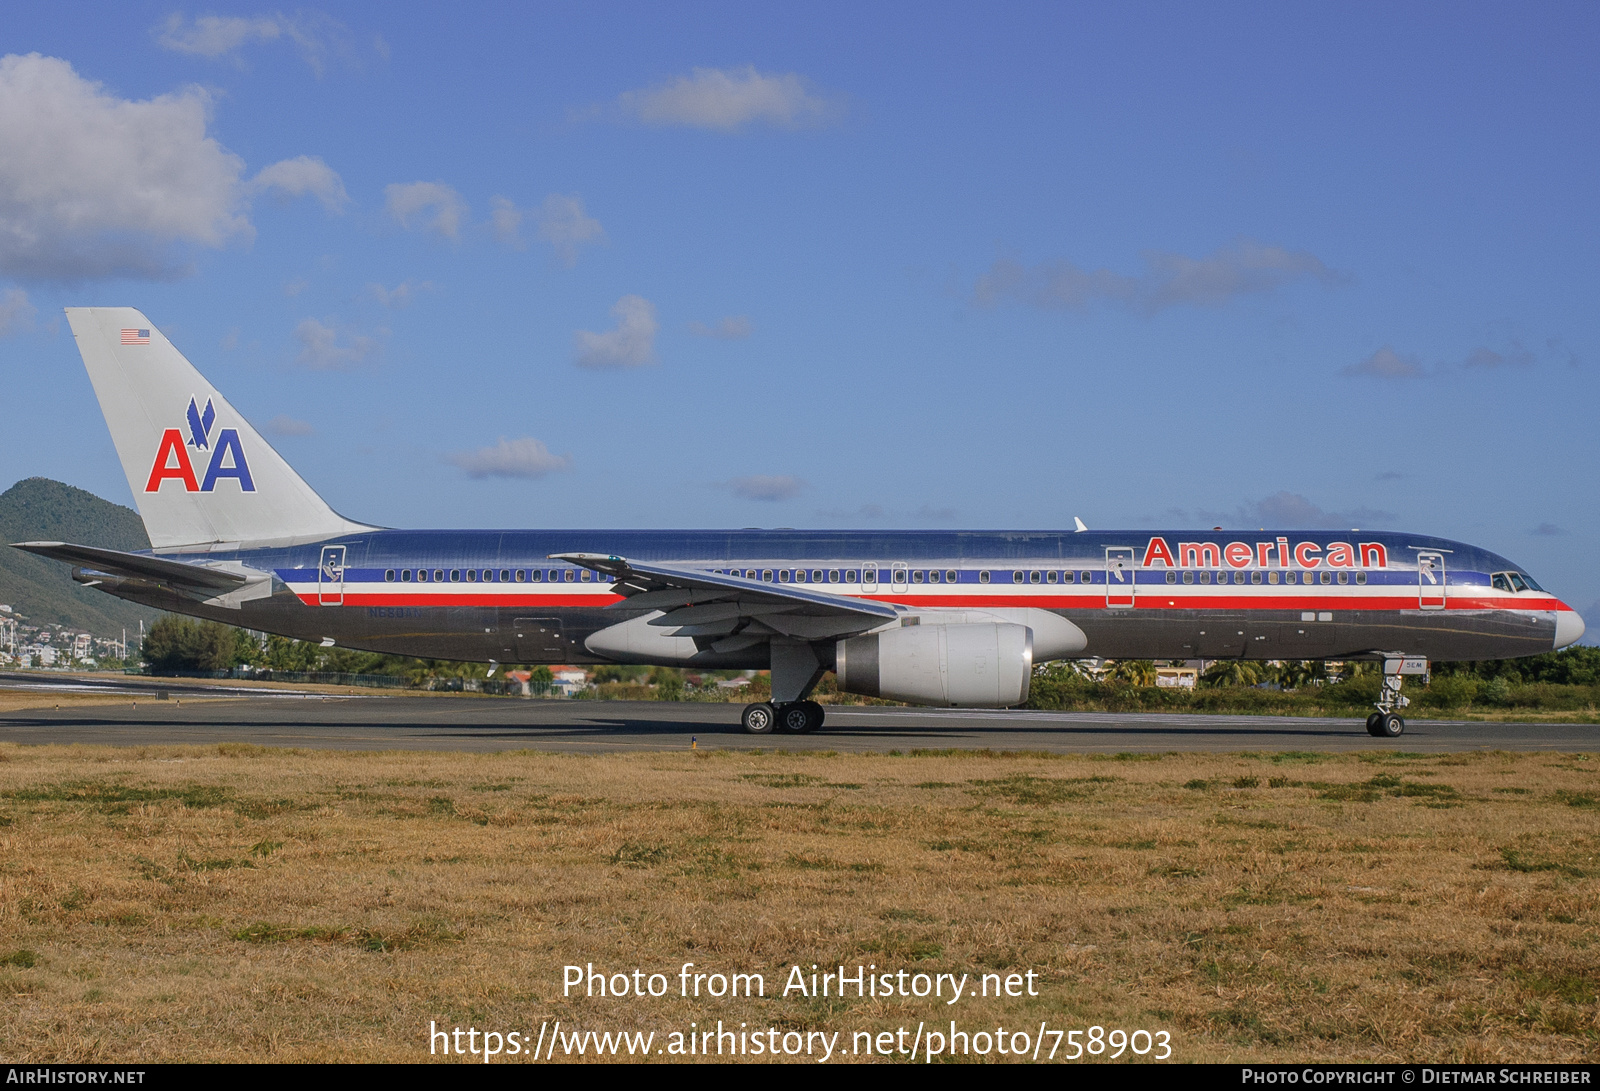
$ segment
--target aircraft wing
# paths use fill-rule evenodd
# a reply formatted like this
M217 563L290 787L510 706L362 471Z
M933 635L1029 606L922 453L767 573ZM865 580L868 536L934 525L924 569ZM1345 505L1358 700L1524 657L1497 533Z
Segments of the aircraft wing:
M776 634L803 640L829 639L877 628L900 617L901 611L886 603L843 596L795 584L772 583L667 564L637 562L611 555L567 552L550 556L615 577L614 590L626 598L610 608L662 610L663 614L648 624L677 627L677 635L752 644ZM716 650L734 650L730 645Z
M208 596L237 590L251 580L249 576L219 569L189 564L148 555L59 542L27 542L14 544L15 548L41 556L70 563L89 572L168 585L182 590L204 592Z

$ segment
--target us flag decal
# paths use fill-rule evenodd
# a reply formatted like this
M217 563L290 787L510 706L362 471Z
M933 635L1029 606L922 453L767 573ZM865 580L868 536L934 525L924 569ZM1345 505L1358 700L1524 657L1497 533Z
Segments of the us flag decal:
M150 341L150 329L137 329L123 328L121 332L121 345L148 345Z

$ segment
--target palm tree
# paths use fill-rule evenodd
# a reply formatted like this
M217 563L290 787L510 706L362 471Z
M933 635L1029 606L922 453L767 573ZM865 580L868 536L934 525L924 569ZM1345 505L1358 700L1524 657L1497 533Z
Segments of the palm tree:
M1274 672L1275 680L1286 689L1298 689L1310 685L1314 680L1323 675L1322 665L1318 661L1301 660L1282 662Z
M1203 675L1202 679L1207 685L1216 687L1229 686L1254 686L1261 678L1261 668L1255 663L1240 659L1224 659L1216 661Z
M1155 685L1157 674L1153 661L1141 659L1115 661L1110 674L1114 680L1126 682L1135 686L1146 687Z

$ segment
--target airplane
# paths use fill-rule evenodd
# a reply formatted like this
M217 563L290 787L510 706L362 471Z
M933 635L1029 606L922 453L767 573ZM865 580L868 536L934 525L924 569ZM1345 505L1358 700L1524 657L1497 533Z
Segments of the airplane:
M132 308L66 308L67 316L152 544L149 551L127 552L60 542L21 542L16 548L72 564L72 579L147 606L332 646L399 655L482 662L647 664L708 669L770 669L773 699L746 706L741 723L750 734L815 731L825 715L810 693L829 669L844 692L927 706L1002 709L1026 702L1034 666L1052 660L1094 658L1378 661L1384 682L1366 728L1377 738L1404 732L1402 682L1438 661L1511 658L1567 647L1585 633L1582 618L1512 561L1468 544L1410 533L1311 530L1089 531L1079 520L1073 531L602 530L394 530L354 521L332 510L142 313Z

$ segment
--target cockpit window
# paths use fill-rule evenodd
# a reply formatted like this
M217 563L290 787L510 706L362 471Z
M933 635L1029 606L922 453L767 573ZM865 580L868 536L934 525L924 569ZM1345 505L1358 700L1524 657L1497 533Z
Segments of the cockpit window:
M1543 593L1543 588L1535 581L1524 573L1510 572L1492 573L1491 584L1494 589L1513 593L1526 591L1530 591Z

